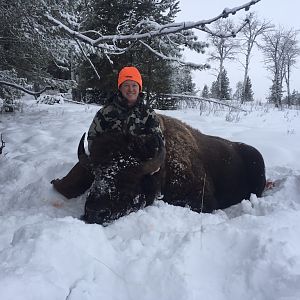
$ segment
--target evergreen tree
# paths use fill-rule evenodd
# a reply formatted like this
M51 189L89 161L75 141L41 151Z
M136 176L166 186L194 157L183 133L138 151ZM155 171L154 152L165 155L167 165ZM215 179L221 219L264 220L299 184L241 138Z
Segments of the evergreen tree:
M51 11L56 17L67 24L76 24L76 11L79 6L79 1L57 1L59 0L51 1L51 6L42 0L14 0L8 1L4 0L0 0L0 79L5 77L2 74L10 72L16 76L6 77L6 80L19 84L19 79L23 78L24 81L37 87L40 85L50 85L58 87L64 87L63 81L58 79L65 79L69 77L69 64L70 42L66 37L62 37L58 28L53 28L49 22L44 18L44 14Z
M100 74L101 80L96 79L92 74L90 66L85 62L81 69L81 78L88 78L88 81L83 80L81 85L83 89L87 87L95 87L103 91L110 91L116 88L115 79L119 69L125 65L136 65L140 70L143 77L143 89L146 94L147 102L151 101L153 93L172 93L175 88L172 81L178 71L178 66L172 62L159 57L140 43L136 42L130 42L130 49L125 52L118 55L110 55L108 60L106 55L91 56L92 60ZM90 0L90 7L92 7L87 18L83 23L83 30L97 30L103 35L120 33L125 34L131 34L135 31L143 32L143 30L149 29L157 23L162 24L173 22L179 9L177 0L164 0L160 1L150 0L146 1L134 0L130 1L126 0ZM181 57L181 45L196 49L198 52L203 51L203 43L198 43L194 35L189 30L182 33L186 38L178 38L176 42L170 45L168 37L162 38L165 42L160 41L156 38L150 38L144 42L152 48L158 48L163 52L165 56ZM177 90L181 90L187 91L191 90L190 83L183 85L181 83ZM129 45L124 43L120 42L116 45L121 48ZM185 74L190 73L188 69L184 68L180 70Z
M292 105L298 105L299 107L300 103L300 93L296 90L294 89L291 95L290 94L290 98L289 100L287 96L285 99L285 101L289 106Z
M240 82L237 82L236 86L236 90L234 94L233 95L233 99L238 101L242 101L243 87L243 82L239 81Z
M186 67L180 68L176 68L175 64L173 67L172 65L172 74L170 87L171 89L171 93L176 94L181 94L186 93L193 94L195 91L195 85L193 82L191 74L190 69Z
M217 99L218 97L218 85L217 81L213 81L211 85L210 92L210 96L209 94L210 98L212 98Z
M224 69L223 69L222 73L218 75L217 80L212 83L211 90L211 97L214 98L222 100L228 100L231 98L230 95L231 92L229 79L227 75L227 71ZM220 88L220 80L221 82L221 91Z
M243 102L244 101L252 101L254 100L253 96L254 94L252 90L252 84L250 79L248 75L246 81L245 89L242 95Z
M209 93L208 86L205 84L202 91L201 96L204 98L209 98Z
M192 94L195 92L195 84L193 83L191 74L189 69L185 68L179 69L174 66L171 70L168 70L168 72L172 72L172 75L170 85L170 93L173 94L185 94L183 93ZM163 95L159 95L159 93L155 93L154 100L152 104L155 108L159 109L163 109L174 110L178 109L182 100L180 98L172 97L167 97Z
M268 101L275 104L276 107L281 107L282 105L282 98L283 94L282 89L282 85L280 81L279 82L278 77L277 75L273 81L272 85L270 88L270 94L268 98Z

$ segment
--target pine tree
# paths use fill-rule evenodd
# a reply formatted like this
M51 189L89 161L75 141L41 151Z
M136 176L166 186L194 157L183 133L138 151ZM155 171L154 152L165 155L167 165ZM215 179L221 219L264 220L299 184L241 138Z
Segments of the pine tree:
M68 24L75 23L76 19L76 15L75 11L79 4L79 0L67 1L51 1L51 6L42 0L12 0L10 1L0 0L0 58L0 78L3 78L2 73L12 71L17 75L6 79L17 84L20 79L35 86L44 85L50 85L60 87L64 86L63 80L56 80L60 78L65 79L69 77L69 68L69 56L71 44L67 38L62 36L58 28L53 28L49 22L44 18L44 14L51 11L59 19Z
M211 86L210 93L210 98L219 99L219 88L218 81L213 81Z
M202 91L201 96L204 98L209 98L209 93L208 86L205 84Z
M183 93L192 94L195 92L195 85L192 80L192 77L188 68L179 69L174 67L166 72L172 72L172 75L170 85L170 93L173 94L185 94ZM180 102L180 98L171 97L167 97L163 95L159 95L159 93L156 93L152 106L157 109L162 109L175 110L179 108Z
M290 96L290 100L287 96L285 99L286 103L290 106L291 105L298 105L299 107L300 103L300 93L296 90L294 89L291 95Z
M159 57L140 43L131 41L129 50L122 54L118 55L110 56L110 62L105 55L92 56L92 60L100 74L101 80L96 79L92 74L91 67L85 62L81 69L82 88L89 87L95 87L103 91L110 91L116 88L115 79L119 70L125 65L134 65L140 69L143 77L143 89L146 94L147 102L151 101L153 93L172 93L174 89L173 79L179 71L179 67L172 62ZM117 34L115 33L129 34L138 29L142 31L148 29L156 23L163 24L173 22L179 10L178 0L164 0L160 1L150 0L146 1L134 0L130 1L126 0L91 0L90 3L91 10L87 18L83 23L83 30L98 30L102 34ZM168 42L168 37L160 38L165 41L163 42L157 38L152 38L145 41L152 48L158 48L163 52L165 56L181 57L181 49L180 45L185 45L198 51L203 51L203 43L198 43L195 37L189 30L182 33L187 39L181 38L171 45ZM177 89L182 91L183 87L185 92L191 90L190 83L183 85L181 84ZM181 71L186 74L191 72L185 68L180 68ZM129 46L121 42L116 44L120 47ZM140 24L146 25L144 29ZM88 77L88 81L83 79Z
M195 85L193 82L190 70L187 67L178 69L175 65L172 68L172 76L170 86L171 90L170 92L174 94L180 94L187 93L191 94L195 92Z
M242 94L243 103L245 101L252 101L254 100L253 96L254 94L252 90L252 84L250 79L248 75L247 78L245 87L245 89Z
M233 99L241 102L242 100L243 88L243 84L240 80L239 82L237 82L236 86L236 90L234 94L233 95Z
M282 89L282 85L280 81L277 76L276 76L274 80L273 81L272 85L270 88L270 94L268 98L268 101L275 104L276 107L281 107L282 105L282 98L283 94Z
M212 83L211 90L211 97L214 98L222 100L228 100L232 97L230 97L231 92L229 79L227 75L227 72L224 68L222 72L222 73L218 75L217 80ZM221 90L220 87L220 79L221 81Z

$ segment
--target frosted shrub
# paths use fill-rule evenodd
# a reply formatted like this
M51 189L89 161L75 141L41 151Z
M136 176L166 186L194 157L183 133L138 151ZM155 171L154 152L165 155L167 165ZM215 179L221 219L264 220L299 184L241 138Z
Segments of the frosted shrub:
M226 114L225 119L228 122L239 122L240 120L240 114L238 112L234 112L230 111Z
M16 111L22 111L22 102L20 100L6 99L1 99L0 97L0 113L10 113Z
M37 98L37 103L41 103L50 105L59 104L63 104L64 102L64 98L60 95L52 95L44 94L46 95L42 95Z

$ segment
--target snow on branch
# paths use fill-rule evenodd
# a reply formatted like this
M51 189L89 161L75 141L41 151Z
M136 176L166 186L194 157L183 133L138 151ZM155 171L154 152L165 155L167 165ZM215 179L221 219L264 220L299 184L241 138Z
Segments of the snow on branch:
M17 84L9 82L4 81L0 81L0 86L1 84L4 85L9 86L16 89L20 90L26 93L34 96L38 96L40 95L47 90L52 89L52 87L48 86L43 89L43 90L36 92L31 91Z
M93 69L98 79L101 80L101 78L96 68L86 53L83 48L79 41L76 38L75 41L79 47L83 54L86 59L89 63Z
M99 37L95 39L89 37L84 33L73 30L58 20L53 17L49 14L45 14L45 17L53 24L58 27L66 33L71 36L85 43L87 43L95 47L98 47L108 51L116 51L115 44L117 42L127 42L141 40L173 34L176 34L182 31L193 29L197 29L204 32L212 33L207 27L207 26L222 18L226 18L230 15L235 15L238 11L245 10L249 10L251 6L261 1L262 0L253 0L245 4L231 9L227 8L222 11L222 13L215 17L207 20L203 20L195 22L190 22L170 23L163 25L156 24L153 27L153 23L150 24L146 22L138 24L141 26L145 25L146 29L150 26L154 29L150 30L145 30L147 31L142 33L140 29L137 33L128 34L102 35L99 32Z
M160 57L163 59L171 61L176 62L181 65L188 66L195 69L202 70L210 68L211 67L207 64L205 64L201 65L189 62L186 62L179 59L179 58L167 56L162 53L157 51L144 42L140 40L139 43L140 43L147 48L152 52L159 57Z

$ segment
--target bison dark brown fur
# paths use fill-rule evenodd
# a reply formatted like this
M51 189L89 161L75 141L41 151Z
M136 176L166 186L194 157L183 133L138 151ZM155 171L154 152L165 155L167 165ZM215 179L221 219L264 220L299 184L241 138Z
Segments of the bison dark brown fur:
M217 137L206 135L176 119L165 116L159 116L166 143L166 153L155 153L155 139L151 136L147 137L125 137L119 133L106 132L96 139L91 150L90 156L85 158L79 153L80 163L76 164L70 172L62 180L57 179L52 181L55 188L62 194L68 198L77 197L90 187L86 202L84 220L90 223L105 223L151 204L161 191L164 196L164 201L174 205L188 206L195 211L211 212L216 209L222 209L240 202L244 199L249 199L251 193L261 196L265 186L265 168L262 156L254 147L241 143L233 142ZM82 140L80 148L81 153L84 149ZM160 165L160 170L155 173Z
M152 175L147 173L157 170L155 163L145 174L144 165L149 163L149 157L145 157L145 149L151 149L151 142L141 138L136 141L129 140L119 134L105 134L99 137L94 143L94 147L91 151L90 162L95 179L87 197L84 219L88 222L101 224L118 218L152 203L160 190L164 196L163 200L171 205L188 206L195 211L211 212L216 209L222 209L238 203L244 199L248 199L252 193L260 197L265 187L265 168L262 156L256 149L243 143L233 142L218 137L206 135L176 119L160 115L159 117L165 138L166 146L166 154L163 160L160 170Z

